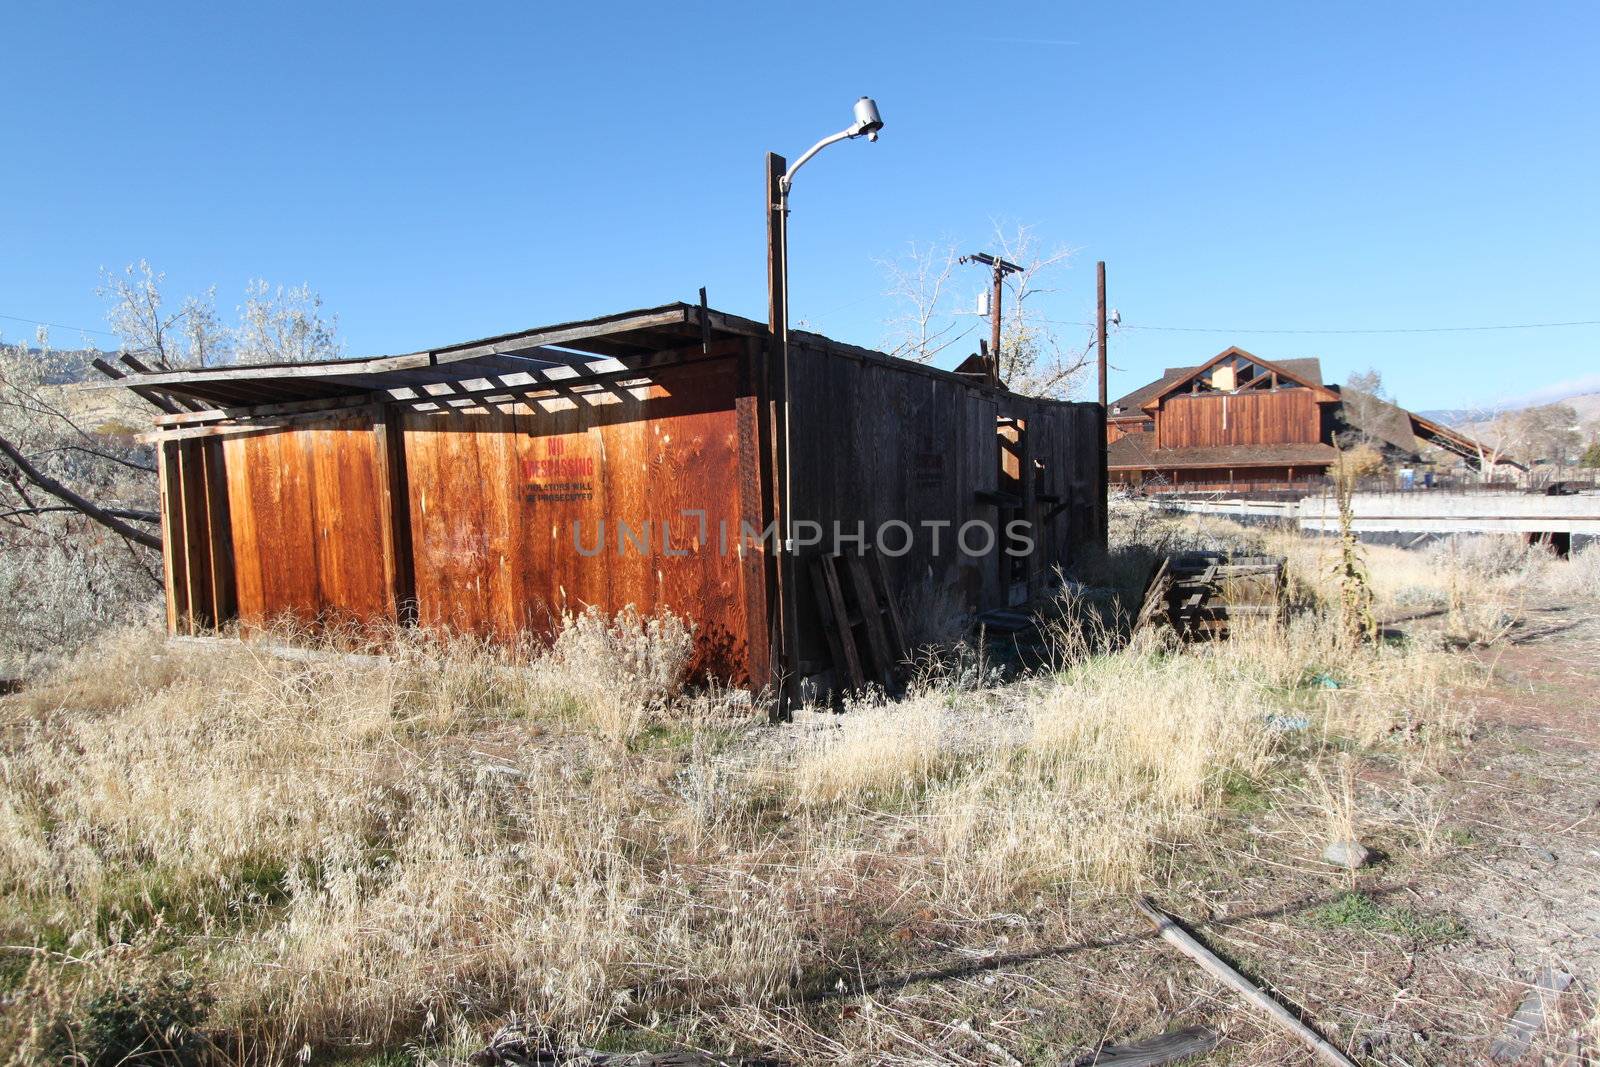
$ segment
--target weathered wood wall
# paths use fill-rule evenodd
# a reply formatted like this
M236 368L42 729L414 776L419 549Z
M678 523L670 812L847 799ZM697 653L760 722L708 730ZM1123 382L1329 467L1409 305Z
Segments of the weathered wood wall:
M192 635L231 621L237 610L235 577L236 561L230 530L231 521L222 444L214 439L163 441L157 453L166 609L169 632Z
M745 682L750 673L749 633L764 633L764 623L749 626L745 582L762 580L739 549L740 522L758 502L741 500L741 451L732 359L660 371L648 399L614 389L611 403L596 405L583 398L553 405L519 404L447 414L406 413L402 420L419 623L502 637L522 631L550 632L563 611L594 605L609 613L631 605L646 613L666 608L698 622L701 668Z
M374 428L375 408L300 420L283 427L221 438L234 551L238 617L245 625L260 625L284 616L336 624L396 621L394 600L384 562L387 510L381 438Z
M1143 432L1149 432L1144 429L1143 420L1118 422L1108 420L1106 424L1106 442L1110 444L1126 436Z
M831 550L835 521L850 535L860 528L870 540L888 522L909 524L915 533L909 552L883 556L891 587L903 597L920 585L953 592L955 602L977 610L1003 606L1011 599L1011 577L998 549L981 555L963 551L956 537L963 523L985 521L1003 535L1004 523L1017 518L1032 520L1037 548L1027 567L1034 577L1072 559L1075 549L1096 542L1105 496L1098 459L1102 425L1096 405L1070 405L1003 396L946 376L926 374L879 359L860 358L835 348L804 344L796 346L792 373L795 518L820 523L825 543L803 550L802 555ZM1001 418L1023 419L1030 477L1025 485L1002 485ZM823 665L828 655L811 595L799 597L801 673ZM943 522L937 549L924 521ZM898 548L904 533L897 530L882 537L891 548ZM1020 497L1016 507L1001 497ZM1011 460L1013 476L1023 466Z
M1178 395L1165 401L1157 416L1157 448L1203 447L1249 444L1314 443L1320 439L1322 419L1313 391L1302 387L1261 392L1245 392L1223 395Z

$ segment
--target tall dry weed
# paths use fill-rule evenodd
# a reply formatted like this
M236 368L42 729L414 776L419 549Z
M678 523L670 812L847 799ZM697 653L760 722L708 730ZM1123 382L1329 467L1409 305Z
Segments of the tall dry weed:
M816 731L800 743L799 749L782 770L768 769L768 775L785 780L797 801L808 806L853 802L887 804L918 794L955 755L943 735L949 713L940 695L923 693L898 702L875 697L849 703L837 726Z

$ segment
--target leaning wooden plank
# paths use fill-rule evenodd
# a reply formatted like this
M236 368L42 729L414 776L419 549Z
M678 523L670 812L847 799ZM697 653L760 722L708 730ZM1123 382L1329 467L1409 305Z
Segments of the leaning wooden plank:
M1324 1062L1341 1067L1355 1067L1354 1063L1328 1041L1302 1022L1284 1006L1241 975L1179 926L1172 918L1155 907L1146 897L1136 897L1135 902L1140 911L1152 924L1160 936L1196 961L1201 967L1234 990L1305 1044Z
M1140 611L1135 621L1134 629L1138 630L1151 623L1164 605L1168 582L1168 559L1163 557L1154 569L1150 578L1146 584Z
M1169 1032L1147 1040L1121 1045L1109 1045L1074 1061L1072 1067L1090 1067L1094 1065L1115 1065L1119 1067L1157 1067L1209 1052L1216 1047L1220 1039L1216 1032L1204 1026L1195 1026Z
M897 601L889 585L881 554L875 551L870 555L870 575L879 598L884 614L891 651L898 659L903 660L910 651L905 634L905 630Z
M1490 1058L1495 1063L1517 1063L1528 1053L1534 1038L1543 1027L1547 1011L1557 997L1571 985L1572 975L1548 966L1542 970L1503 1031L1491 1045Z
M181 519L180 488L177 470L178 444L165 443L158 446L158 470L159 512L161 517L159 546L162 552L167 626L169 637L188 629L188 611L187 588L182 576L186 567Z
M873 678L887 689L893 689L900 660L890 648L882 609L861 556L851 553L841 553L833 557L845 571L859 611L869 653L874 667Z
M837 573L832 559L824 556L812 560L812 572L819 610L834 659L836 687L841 690L858 691L864 688L864 680Z

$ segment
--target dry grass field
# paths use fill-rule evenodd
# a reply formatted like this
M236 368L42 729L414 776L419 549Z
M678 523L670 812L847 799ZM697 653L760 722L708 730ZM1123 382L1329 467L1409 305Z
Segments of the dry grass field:
M1580 976L1536 1052L1596 1038L1592 981L1600 954L1595 750L1600 550L1564 562L1491 540L1420 552L1364 550L1387 636L1354 644L1331 622L1333 546L1221 524L1180 524L1132 510L1119 514L1118 551L1084 577L1126 583L1153 546L1229 544L1287 554L1298 610L1215 643L1181 647L1159 634L1120 635L1103 596L1073 593L1052 608L1045 667L1001 671L988 648L952 647L930 654L911 693L771 728L739 694L684 687L690 635L676 619L576 617L550 650L406 635L383 658L286 660L256 644L175 648L150 628L117 631L0 706L0 1041L11 1062L428 1063L461 1060L510 1018L556 1047L763 1053L794 1063L1063 1064L1098 1046L1202 1022L1223 1033L1212 1063L1309 1063L1308 1055L1149 933L1128 896L1148 892L1357 1059L1413 1065L1478 1061L1537 967L1555 962ZM1320 861L1328 840L1355 835L1379 861L1356 873Z

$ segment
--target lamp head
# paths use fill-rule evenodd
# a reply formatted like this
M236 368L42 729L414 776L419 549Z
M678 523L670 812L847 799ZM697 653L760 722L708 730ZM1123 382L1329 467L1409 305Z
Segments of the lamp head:
M869 141L875 142L879 130L884 126L876 104L871 98L863 96L854 105L855 122L851 129L850 137L865 135Z

